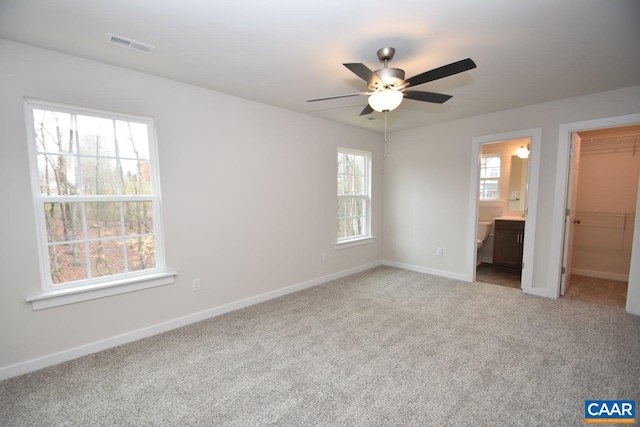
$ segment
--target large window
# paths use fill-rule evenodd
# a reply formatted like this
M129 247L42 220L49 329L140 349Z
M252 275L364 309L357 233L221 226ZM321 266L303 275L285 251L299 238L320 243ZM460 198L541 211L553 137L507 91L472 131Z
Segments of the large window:
M160 227L159 194L153 123L151 119L123 116L111 113L84 110L60 105L28 101L27 109L32 126L30 151L34 198L39 225L42 267L45 290L61 289L90 284L104 283L163 272L164 266Z
M500 167L500 154L483 154L481 158L480 177L480 200L498 200L500 195L499 194Z
M337 163L338 225L337 242L339 243L370 236L370 214L371 210L370 183L371 170L370 161L372 153L340 148L337 155Z

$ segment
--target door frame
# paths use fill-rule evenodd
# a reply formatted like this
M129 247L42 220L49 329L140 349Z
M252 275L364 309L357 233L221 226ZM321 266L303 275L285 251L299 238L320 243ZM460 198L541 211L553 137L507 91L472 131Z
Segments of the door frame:
M565 268L563 275L561 272L559 296L564 296L567 290L570 285L574 238L577 198L577 193L579 177L581 138L577 132L572 132L570 138L570 152L568 174L566 202L567 204L565 207L569 213L565 213L565 222L563 240L563 258L561 264L561 268Z
M479 211L479 180L482 144L526 138L530 138L530 158L527 200L527 214L525 225L523 256L523 266L521 284L523 292L536 295L540 294L533 286L533 278L534 256L539 178L542 128L533 128L488 135L473 137L471 147L472 151L470 171L469 212L474 214L468 216L467 235L467 246L468 250L466 275L469 281L473 282L476 278L477 240L477 226Z
M561 124L559 128L557 160L556 169L556 182L554 197L551 240L549 248L549 267L547 280L551 287L549 297L558 298L560 291L561 272L563 253L563 247L566 203L570 154L571 133L606 128L640 124L640 114L626 115ZM630 313L640 315L640 261L639 257L632 254L640 254L640 227L636 227L633 241L626 310ZM636 221L640 220L640 197L637 198Z

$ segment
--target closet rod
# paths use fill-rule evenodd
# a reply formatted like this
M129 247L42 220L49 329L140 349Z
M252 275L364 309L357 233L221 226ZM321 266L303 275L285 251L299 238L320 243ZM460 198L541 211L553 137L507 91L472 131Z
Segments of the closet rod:
M628 135L623 135L607 137L598 137L581 139L581 143L588 143L609 142L619 142L627 140L632 140L640 138L640 134L626 134Z

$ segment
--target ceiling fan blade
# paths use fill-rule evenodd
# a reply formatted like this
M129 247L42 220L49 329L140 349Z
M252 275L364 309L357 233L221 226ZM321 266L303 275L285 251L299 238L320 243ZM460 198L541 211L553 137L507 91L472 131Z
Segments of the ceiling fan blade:
M470 70L477 67L474 61L469 58L463 60L440 67L423 73L410 78L405 81L405 87L419 85Z
M374 111L372 107L368 104L366 106L359 115L361 116L370 114Z
M366 92L359 92L357 93L345 94L326 97L306 100L306 102L311 102L327 100L342 98L349 97L364 95L370 95L370 93Z
M359 77L369 84L376 82L383 85L383 83L377 75L365 65L362 63L343 63L343 65Z
M451 98L453 96L442 94L429 92L419 91L411 91L407 90L403 92L406 98L419 101L442 104Z

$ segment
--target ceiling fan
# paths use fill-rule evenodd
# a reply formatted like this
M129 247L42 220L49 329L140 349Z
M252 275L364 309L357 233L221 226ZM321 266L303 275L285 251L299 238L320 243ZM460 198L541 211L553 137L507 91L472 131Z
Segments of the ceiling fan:
M361 111L360 116L369 114L374 111L385 112L391 111L398 107L404 98L418 101L442 104L453 96L449 95L421 91L407 90L407 88L419 85L470 70L477 67L474 61L469 58L440 67L417 75L405 80L405 72L397 68L388 68L388 62L392 60L396 50L392 47L386 47L378 50L377 55L380 61L384 63L384 68L374 71L370 70L364 63L344 63L342 64L367 83L370 92L360 92L306 100L310 102L365 95L369 97L367 106Z

